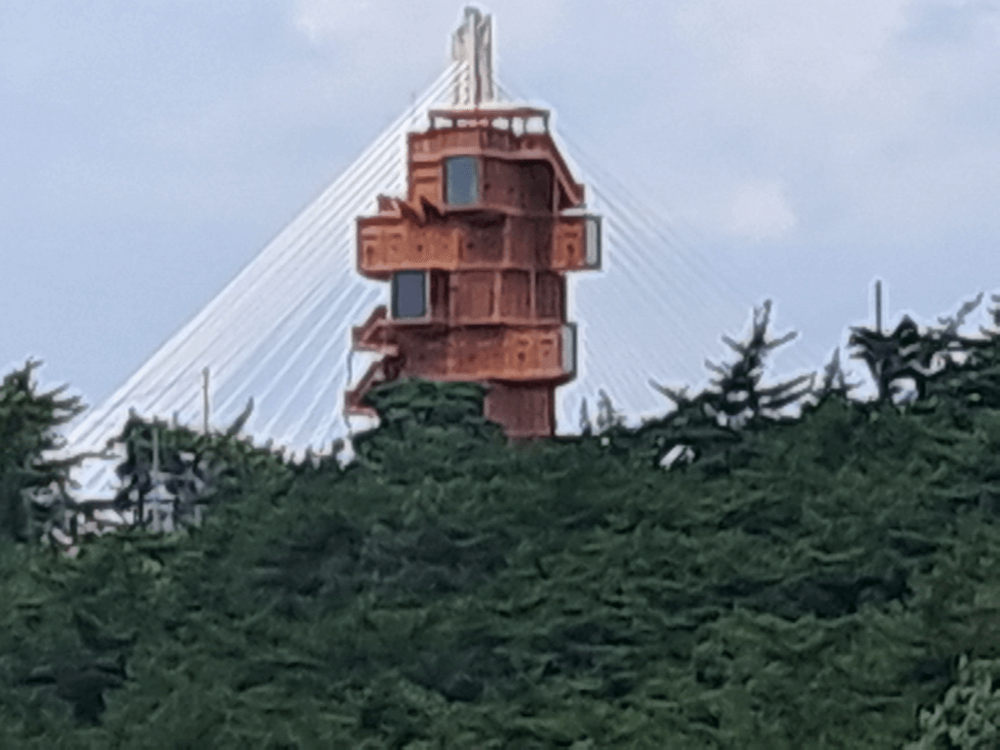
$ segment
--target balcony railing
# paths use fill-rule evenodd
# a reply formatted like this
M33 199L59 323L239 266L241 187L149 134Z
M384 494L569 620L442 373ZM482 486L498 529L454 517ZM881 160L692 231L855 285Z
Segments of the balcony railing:
M460 225L454 226L437 225L415 226L401 218L391 223L381 216L358 221L357 258L359 272L388 281L394 271L433 269L454 270L475 265L501 267L512 261L474 263L464 260L462 248L470 242L469 230ZM547 267L557 271L599 270L602 262L602 234L600 217L592 215L560 215L551 219L553 231ZM521 266L530 257L530 265L540 264L539 269L546 269L546 257L536 258L530 253L520 252L519 245L506 248L502 257L510 259L522 258ZM528 242L532 238L513 232L506 242ZM537 223L538 218L526 220Z

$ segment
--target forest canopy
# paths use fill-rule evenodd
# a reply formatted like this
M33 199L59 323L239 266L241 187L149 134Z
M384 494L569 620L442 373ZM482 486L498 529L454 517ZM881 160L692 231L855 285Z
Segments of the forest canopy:
M154 533L142 524L80 543L75 558L42 543L61 516L30 510L41 483L57 496L67 468L44 463L58 425L80 405L34 388L30 368L10 375L0 391L0 467L5 543L0 550L0 746L9 747L734 748L995 748L1000 714L1000 472L1000 336L960 336L958 316L926 330L906 319L892 332L855 328L851 347L879 385L876 400L856 401L836 357L815 377L765 383L766 358L789 337L768 338L770 307L756 310L748 340L729 342L735 360L714 366L710 388L693 396L658 385L675 408L633 430L620 423L607 393L581 435L511 447L482 415L482 386L403 380L370 393L381 425L353 441L357 459L343 467L333 455L296 463L227 434L200 436L140 418L129 424L119 507L134 509L154 489L151 430L156 429L157 462L172 496L205 509L196 523L191 512L169 533Z

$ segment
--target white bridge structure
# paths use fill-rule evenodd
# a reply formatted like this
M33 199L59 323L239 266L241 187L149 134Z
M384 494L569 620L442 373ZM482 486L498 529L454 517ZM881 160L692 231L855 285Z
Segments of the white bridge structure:
M427 128L427 111L434 106L488 106L490 102L516 100L493 75L491 19L468 7L462 25L453 36L452 59L440 77L340 176L278 234L216 298L182 328L105 401L80 416L67 430L67 454L101 451L120 434L131 411L146 419L156 417L200 429L209 422L220 430L234 420L252 397L255 406L243 430L259 445L269 442L295 456L329 453L332 442L376 425L344 415L344 397L377 355L351 353L351 332L387 294L385 285L363 279L356 271L356 217L375 212L377 194L406 195L406 133ZM755 301L728 282L712 263L681 241L646 199L631 193L586 153L554 131L558 145L588 192L588 210L603 215L603 270L570 283L568 313L579 322L578 379L557 390L557 433L577 432L581 403L586 398L592 415L599 392L604 389L628 424L669 411L672 405L651 387L648 380L695 387L706 380L705 358L719 359L719 336L745 324ZM108 500L117 491L116 460L90 459L74 475L80 500ZM203 391L204 373L208 373L208 400Z

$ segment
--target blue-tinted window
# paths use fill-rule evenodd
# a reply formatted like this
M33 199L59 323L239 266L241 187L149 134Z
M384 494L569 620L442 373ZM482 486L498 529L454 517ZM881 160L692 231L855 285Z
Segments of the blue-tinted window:
M462 157L454 157L446 159L446 203L453 205L467 205L479 201L478 184L478 160L474 157Z
M396 273L393 278L392 291L392 314L394 318L414 318L426 316L426 274L422 271L402 271Z

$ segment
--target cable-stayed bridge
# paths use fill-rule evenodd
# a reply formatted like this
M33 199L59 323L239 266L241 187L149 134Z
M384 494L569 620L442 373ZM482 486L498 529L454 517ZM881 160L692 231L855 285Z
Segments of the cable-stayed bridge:
M254 409L244 429L259 445L269 441L299 456L307 449L323 454L334 441L375 425L344 414L344 392L358 380L375 355L351 353L351 332L387 294L385 285L363 279L356 271L356 217L375 212L377 194L406 195L406 133L427 128L427 111L435 105L472 105L472 98L517 100L493 75L489 20L469 11L454 39L452 63L340 177L288 224L216 298L171 338L108 399L81 416L67 431L67 453L97 452L121 432L131 410L144 417L159 417L197 428L206 419L202 374L208 372L209 421L216 429L229 425L253 398ZM604 216L603 271L570 285L569 315L579 322L578 377L557 391L558 433L576 432L582 398L592 407L600 389L606 391L629 422L668 411L670 404L648 384L650 379L694 386L706 379L703 360L719 356L719 336L746 322L754 300L739 291L711 262L676 237L649 202L629 191L590 154L556 132L555 139L588 192L588 210ZM81 498L100 499L113 497L117 484L113 461L93 459L75 474Z

